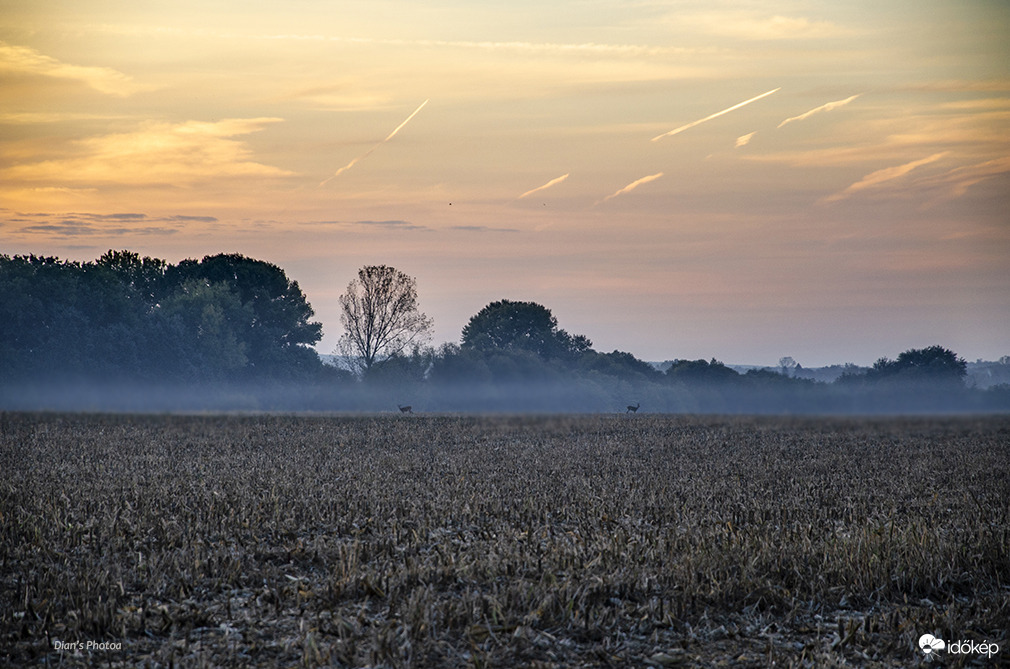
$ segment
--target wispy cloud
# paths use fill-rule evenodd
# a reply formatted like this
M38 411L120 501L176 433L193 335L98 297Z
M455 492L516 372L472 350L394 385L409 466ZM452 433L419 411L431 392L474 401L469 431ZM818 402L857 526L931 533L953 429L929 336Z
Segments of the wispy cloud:
M600 204L627 193L642 185L656 180L663 176L663 171L655 174L646 176L636 180L624 187L620 189L595 204Z
M784 120L776 127L781 128L791 122L804 120L815 114L826 111L830 111L848 104L858 98L862 94L857 94L845 99L826 103L797 116L791 117Z
M124 120L132 118L123 114L98 114L75 112L59 112L33 111L31 112L16 112L0 113L0 123L14 125L58 123L99 120L103 121L114 120Z
M588 42L551 42L475 40L443 40L384 38L304 33L243 34L205 29L190 29L109 24L99 27L102 31L115 34L138 35L170 35L221 40L247 40L289 42L345 43L351 45L368 45L405 47L467 49L487 51L504 51L558 54L584 55L643 56L680 55L713 52L712 48L702 48L640 44Z
M392 139L430 100L426 99L400 124L385 138L376 144L364 154L355 158L343 167L339 169L332 175L320 183L319 187L323 186L334 178L352 167L358 162L373 153L378 147Z
M173 215L164 220L183 222L192 222L211 223L219 221L216 217L210 216Z
M384 109L389 107L391 103L390 97L386 92L373 90L367 81L346 76L339 83L307 86L277 96L276 101L281 102L296 101L308 103L320 108L336 111L353 111Z
M1001 79L942 80L913 84L895 90L903 91L926 92L1010 92L1010 77Z
M104 237L120 235L174 235L190 223L216 223L218 219L212 216L174 215L159 216L142 213L128 212L103 214L88 212L55 213L41 212L19 213L0 218L0 224L17 234L33 236L44 235L63 238L91 237Z
M432 229L427 226L400 219L391 219L389 220L314 220L300 221L297 225L327 228L339 228L344 229L355 228L392 231L428 231Z
M829 38L849 34L849 31L830 21L799 16L767 15L745 10L732 11L705 12L686 15L680 12L668 17L668 21L686 29L743 40L804 40Z
M755 131L739 137L736 139L735 146L737 148L747 145L757 132Z
M643 56L679 55L699 52L697 49L636 44L615 44L586 42L575 43L513 41L422 40L412 40L310 36L277 35L264 37L267 39L319 39L336 42L343 42L359 44L376 44L386 46L434 47L493 51L510 51L559 54L571 54L577 56L590 55Z
M666 137L674 135L701 124L719 117L770 95L780 90L780 87L759 95L701 119L697 120L655 137L650 140L654 142Z
M68 220L61 223L32 225L21 228L20 232L24 234L36 235L40 234L68 238L73 238L87 236L115 236L127 234L134 235L169 235L176 234L176 230L150 226L137 228L115 227L100 227L72 220Z
M106 94L124 97L145 88L133 82L131 77L111 68L75 65L62 62L29 47L17 46L0 41L0 71L18 74L24 74L66 79L79 81L98 91Z
M545 190L566 180L570 176L570 172L551 180L540 186L532 189L520 195L517 199L523 199L535 193Z
M838 201L864 190L877 187L885 183L899 178L922 166L935 162L946 156L950 152L940 152L924 158L899 165L878 170L867 175L847 188L824 199L823 202L829 203Z
M427 226L417 224L404 220L383 220L379 221L371 220L352 221L351 225L376 229L397 230L430 230Z
M514 233L520 231L516 228L498 227L475 225L458 225L454 226L451 226L447 229L466 232L503 232Z
M961 197L973 186L981 182L1003 174L1010 173L1010 156L1007 156L953 169L930 180L926 185L931 191L942 187L946 191L940 199Z
M941 148L956 150L957 154L980 162L1010 155L1007 126L1010 114L1002 110L963 111L935 107L916 109L913 114L900 108L890 115L883 112L877 119L862 119L856 127L840 127L829 132L810 148L775 149L765 152L748 152L741 160L802 168L899 164L916 155L930 155Z
M183 123L146 123L134 131L93 137L76 142L75 156L32 163L16 164L0 171L0 175L9 182L24 181L66 183L110 183L132 185L162 183L185 185L208 179L261 176L272 177L291 175L288 171L251 160L251 152L244 143L230 138L259 131L269 124L282 121L276 118L254 118L250 119L227 119L215 122L188 121Z
M31 192L36 193L52 195L65 195L82 196L97 192L97 188L82 188L54 187L49 186L45 187L37 187L26 189Z

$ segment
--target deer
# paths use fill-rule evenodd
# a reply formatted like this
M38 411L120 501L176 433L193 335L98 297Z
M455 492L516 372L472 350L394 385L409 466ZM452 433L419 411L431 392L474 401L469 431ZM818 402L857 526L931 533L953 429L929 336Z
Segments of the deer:
M413 414L412 407L411 405L398 405L398 407L401 413L406 413Z
M640 407L640 401L639 403L635 403L637 404L633 406L628 404L626 413L637 413L637 411Z

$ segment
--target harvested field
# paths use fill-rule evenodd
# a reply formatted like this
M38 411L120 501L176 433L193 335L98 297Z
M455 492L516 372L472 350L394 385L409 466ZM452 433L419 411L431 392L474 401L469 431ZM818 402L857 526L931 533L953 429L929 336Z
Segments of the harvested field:
M919 635L999 644L993 658L940 652L943 667L1005 662L1010 641L1010 418L820 419L665 416L479 417L467 416L144 416L4 414L0 416L0 635L0 663L119 666L640 666L925 666Z

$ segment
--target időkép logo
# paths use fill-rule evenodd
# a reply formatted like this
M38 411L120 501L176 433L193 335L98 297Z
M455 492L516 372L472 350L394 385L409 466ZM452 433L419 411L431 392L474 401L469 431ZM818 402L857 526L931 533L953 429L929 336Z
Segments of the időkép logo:
M985 656L990 659L1000 651L998 644L986 641L978 642L964 640L954 641L947 643L942 639L927 633L922 635L919 640L919 647L929 660L939 656L939 651L945 651L952 655L968 655Z

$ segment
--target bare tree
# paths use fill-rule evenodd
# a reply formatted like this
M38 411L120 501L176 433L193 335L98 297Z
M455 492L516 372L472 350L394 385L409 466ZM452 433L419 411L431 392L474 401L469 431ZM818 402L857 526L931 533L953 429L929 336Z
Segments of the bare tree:
M377 361L401 353L412 345L431 339L433 320L419 311L415 279L391 267L382 265L361 267L357 278L349 283L345 294L340 296L341 322L345 331L338 343L338 350L349 360L353 360L359 368L367 370Z
M795 375L795 372L799 365L791 356L785 356L780 358L779 365L781 372L784 376L791 376Z

